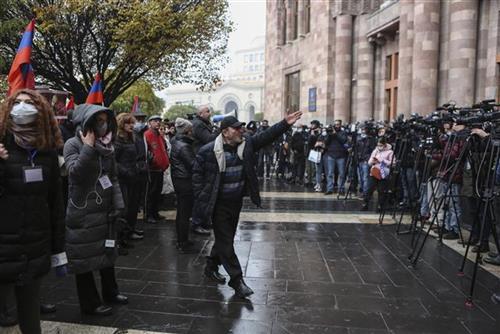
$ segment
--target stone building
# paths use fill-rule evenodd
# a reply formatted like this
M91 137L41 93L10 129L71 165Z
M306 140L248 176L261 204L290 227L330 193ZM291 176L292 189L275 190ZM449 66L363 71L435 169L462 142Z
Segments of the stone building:
M372 118L379 120L393 119L398 113L408 115L413 112L424 114L431 112L438 106L451 100L460 106L469 105L486 98L498 98L500 53L499 18L499 0L320 0L274 0L267 3L265 110L264 117L274 121L280 119L286 111L299 109L305 111L304 121L315 119L329 123L336 119L347 121L360 121Z
M222 75L222 80L213 89L206 91L200 91L193 85L179 85L167 88L159 94L165 99L166 103L165 112L173 105L208 105L215 111L225 114L235 111L234 112L241 121L248 122L254 119L256 114L261 113L263 108L264 72L264 58L265 40L264 36L259 36L248 43L248 47L244 49L238 50L231 56L232 61L226 70Z

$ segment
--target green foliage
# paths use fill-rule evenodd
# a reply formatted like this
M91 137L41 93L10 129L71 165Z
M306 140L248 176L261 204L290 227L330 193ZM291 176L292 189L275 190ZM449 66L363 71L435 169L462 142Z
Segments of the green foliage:
M186 118L187 118L187 114L192 114L197 112L197 108L191 105L173 105L161 116L165 119L169 119L170 121L174 121L177 117Z
M258 122L263 120L264 114L262 113L255 113L253 120Z
M154 94L152 85L147 82L142 80L138 80L112 103L110 107L117 113L130 112L132 108L134 100L134 96L139 96L140 108L142 112L150 116L150 115L161 114L165 105L165 101Z
M229 19L227 0L18 0L0 0L0 68L5 72L5 64L11 64L20 39L20 34L30 19L36 16L37 21L32 60L35 74L42 82L73 93L76 103L83 103L97 71L103 74L105 105L109 105L139 79L148 81L158 88L181 82L192 83L202 88L212 85L217 79L217 74L226 60L225 54L229 33L233 27Z

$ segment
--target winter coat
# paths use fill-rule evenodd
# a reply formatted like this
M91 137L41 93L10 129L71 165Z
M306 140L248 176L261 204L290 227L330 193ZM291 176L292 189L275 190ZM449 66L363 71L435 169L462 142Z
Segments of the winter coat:
M372 136L367 136L363 138L360 135L357 139L356 144L356 150L357 154L358 162L367 162L376 146L376 139Z
M348 139L346 133L342 130L327 135L325 144L326 148L326 155L327 155L333 158L347 158L347 150L344 145L347 143Z
M375 166L380 167L381 162L382 163L386 166L384 167L389 167L392 165L393 161L393 155L394 153L390 144L386 144L382 150L380 150L377 148L374 149L367 163L371 166ZM374 160L377 159L377 161Z
M7 133L4 144L10 157L6 160L0 159L0 284L12 283L23 285L32 279L41 277L49 271L51 263L50 259L51 255L63 252L64 242L64 215L61 183L57 151L38 151L33 159L34 166L42 166L43 182L24 183L23 167L31 167L29 158L30 153L16 144L12 135Z
M218 161L214 150L215 142L211 142L201 148L196 157L193 172L193 189L195 197L195 203L193 209L193 217L211 217L217 200L221 178L221 174L219 164L223 162ZM255 152L265 146L271 143L288 130L290 126L283 120L268 129L253 136L243 135L245 142L243 152L241 152L243 163L243 167L245 178L245 187L244 196L249 194L253 203L259 207L261 206L261 200L259 192L257 175L255 169Z
M184 135L177 134L171 141L172 146L171 151L171 160L172 178L174 179L181 178L186 179L184 178L192 179L192 171L195 158L194 150L193 145L194 140L188 136Z
M137 157L138 156L137 147L134 140L129 139L121 137L117 137L114 144L115 148L115 157L117 168L118 177L121 182L125 182L134 180L138 175L139 173Z
M301 132L296 132L292 135L291 144L291 148L295 155L295 159L303 159L305 155L305 141L304 134Z
M194 150L196 154L202 146L209 143L214 140L219 135L219 131L214 131L212 124L207 120L205 120L198 116L194 116L196 117L192 120L193 133L194 141Z
M117 177L114 153L106 156L100 155L95 147L84 145L79 134L68 141L64 147L64 156L68 171L69 195L66 219L66 251L71 272L78 274L113 266L116 258L116 248L105 248L106 239L116 240L116 235L112 213L116 210L123 210L124 204ZM82 127L101 110L108 110L101 106L84 104L77 107L77 116L74 120L81 123ZM108 176L113 186L104 189L99 179L104 175Z
M152 155L152 159L150 163L150 171L160 171L164 172L169 166L169 158L167 152L166 145L165 141L160 134L149 128L144 134L146 141L148 145L148 150Z

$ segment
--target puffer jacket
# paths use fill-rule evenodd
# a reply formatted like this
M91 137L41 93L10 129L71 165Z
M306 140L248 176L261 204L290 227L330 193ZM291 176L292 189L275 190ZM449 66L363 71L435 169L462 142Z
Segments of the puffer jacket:
M171 141L171 157L170 155L172 179L182 178L185 179L192 179L192 172L195 156L193 146L193 139L185 135L176 134Z
M6 160L0 159L0 284L12 283L22 285L30 280L45 275L50 269L50 257L63 251L64 243L64 215L60 174L57 151L38 151L33 159L34 165L42 167L43 182L24 183L23 167L30 167L30 153L16 144L12 135L7 133L4 144L9 153L9 158Z
M196 157L193 172L193 188L195 199L193 210L193 217L212 217L214 208L217 198L221 181L221 174L214 150L215 142L211 142L201 148ZM245 179L245 188L244 195L250 195L251 201L260 208L261 202L255 165L255 152L271 143L287 131L290 127L284 119L268 129L253 136L247 134L243 135L245 142L245 146L243 152L243 164Z
M384 167L389 167L392 165L393 161L393 155L394 153L390 144L386 144L382 150L380 150L377 148L374 149L367 163L371 166L381 167L381 163L382 163L386 166Z
M115 141L115 156L117 167L118 177L121 181L125 181L133 179L137 176L139 172L138 167L138 156L137 147L134 140L129 139L121 137L117 137Z
M64 156L68 171L69 195L66 219L66 252L68 257L70 272L77 274L113 266L116 258L116 248L105 248L106 239L116 240L116 234L114 220L110 217L114 210L120 210L124 208L123 200L117 177L116 166L113 154L105 156L100 155L95 147L84 145L78 134L64 145ZM104 107L86 104L81 104L76 109L76 120L84 128L86 123L100 111L105 111L112 117L112 112ZM104 189L98 179L106 174L112 183L111 187Z

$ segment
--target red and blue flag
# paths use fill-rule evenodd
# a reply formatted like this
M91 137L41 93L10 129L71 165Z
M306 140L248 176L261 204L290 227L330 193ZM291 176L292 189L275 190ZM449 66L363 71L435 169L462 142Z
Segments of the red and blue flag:
M99 73L96 74L96 75L92 86L87 97L86 102L88 104L97 104L102 105L103 103L103 90L101 77Z
M74 96L71 96L69 101L66 106L66 110L74 110L75 108L74 100Z
M35 81L33 69L31 65L31 59L33 40L35 29L35 20L32 20L26 27L26 28L21 41L17 50L17 52L8 75L8 81L9 87L7 95L11 95L17 90L25 88L34 89L35 87Z
M134 96L134 102L131 111L132 114L136 114L140 113L140 107L139 98L138 96Z

